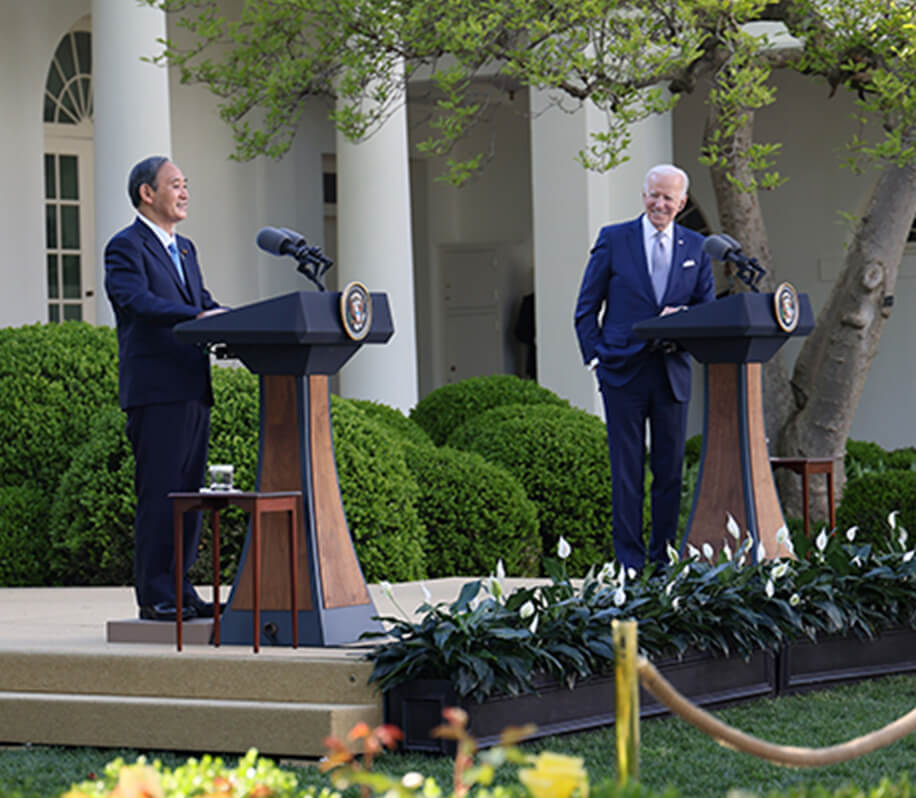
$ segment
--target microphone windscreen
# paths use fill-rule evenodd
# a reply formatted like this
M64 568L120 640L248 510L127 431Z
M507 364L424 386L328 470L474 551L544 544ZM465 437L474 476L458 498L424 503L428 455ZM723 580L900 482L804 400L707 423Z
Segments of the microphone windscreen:
M703 252L716 260L724 261L728 255L734 248L723 236L717 235L712 235L705 238L702 248Z
M256 241L258 247L267 252L276 255L283 255L290 242L289 236L282 231L272 227L266 227L259 231Z

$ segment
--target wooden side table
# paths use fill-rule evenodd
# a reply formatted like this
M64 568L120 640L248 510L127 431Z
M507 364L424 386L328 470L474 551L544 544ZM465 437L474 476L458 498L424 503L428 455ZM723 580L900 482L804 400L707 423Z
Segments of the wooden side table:
M770 462L773 469L780 468L786 468L802 476L803 516L804 529L806 536L810 536L809 501L809 477L813 474L825 474L828 498L829 521L832 529L836 527L835 515L833 481L834 471L834 458L802 457L771 457Z
M183 528L182 517L185 512L198 510L211 512L213 543L213 638L215 647L220 645L220 607L219 603L220 583L219 555L220 539L220 511L230 506L238 507L251 515L251 542L253 562L253 650L259 653L260 627L261 571L260 565L261 545L261 516L266 513L284 512L289 514L289 532L292 633L293 648L298 647L298 623L297 600L298 591L297 554L297 534L299 527L299 509L302 499L301 491L273 492L202 491L198 492L175 492L167 494L173 503L176 591L176 642L178 651L182 650L183 556Z

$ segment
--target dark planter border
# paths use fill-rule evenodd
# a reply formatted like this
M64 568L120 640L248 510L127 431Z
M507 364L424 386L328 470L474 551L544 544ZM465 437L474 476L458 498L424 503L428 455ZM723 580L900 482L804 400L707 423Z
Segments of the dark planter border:
M656 663L658 670L684 695L699 706L714 707L745 700L816 689L886 675L916 672L916 629L892 629L873 640L845 637L827 638L816 643L798 641L776 653L760 652L747 660L738 657L720 658L692 650L679 659L666 659ZM460 705L469 715L469 730L483 749L497 743L503 728L530 723L538 725L533 739L563 733L588 730L615 723L615 694L614 676L601 676L579 681L573 691L554 681L544 680L537 684L537 692L516 696L495 696L481 703L457 696L448 680L416 680L384 692L384 721L398 726L404 732L403 750L452 755L454 744L432 737L429 731L442 723L442 709ZM667 715L667 708L640 690L640 717Z
M446 754L454 752L454 744L431 736L430 730L442 723L442 710L451 706L461 706L469 715L469 731L482 749L496 744L504 727L531 723L538 725L532 739L563 733L583 731L612 724L615 719L616 700L614 676L601 676L579 681L572 690L555 681L543 680L536 684L537 692L514 696L494 696L481 703L457 696L448 680L414 680L384 693L385 722L398 726L404 733L402 750ZM690 652L681 659L666 659L657 665L661 672L682 692L700 706L712 706L774 694L776 663L773 655L763 652L756 654L747 662L740 658L717 659L701 652ZM641 717L651 717L667 713L667 709L648 694L641 690L640 711Z

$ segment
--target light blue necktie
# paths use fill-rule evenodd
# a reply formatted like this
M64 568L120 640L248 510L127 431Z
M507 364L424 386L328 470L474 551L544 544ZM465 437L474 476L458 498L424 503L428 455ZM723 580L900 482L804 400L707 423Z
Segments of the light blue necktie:
M660 231L655 234L655 241L653 248L651 261L652 269L652 282L657 302L661 303L666 289L669 266L669 259L665 252L664 239L663 233Z
M173 241L169 243L167 248L177 271L182 284L186 286L186 280L183 268L175 242Z

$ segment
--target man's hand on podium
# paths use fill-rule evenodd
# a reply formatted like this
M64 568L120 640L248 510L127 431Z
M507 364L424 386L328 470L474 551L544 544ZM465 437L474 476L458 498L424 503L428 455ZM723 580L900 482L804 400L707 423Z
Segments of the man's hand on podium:
M195 319L199 319L214 315L217 315L228 311L230 308L221 307L217 307L202 311L195 316Z

